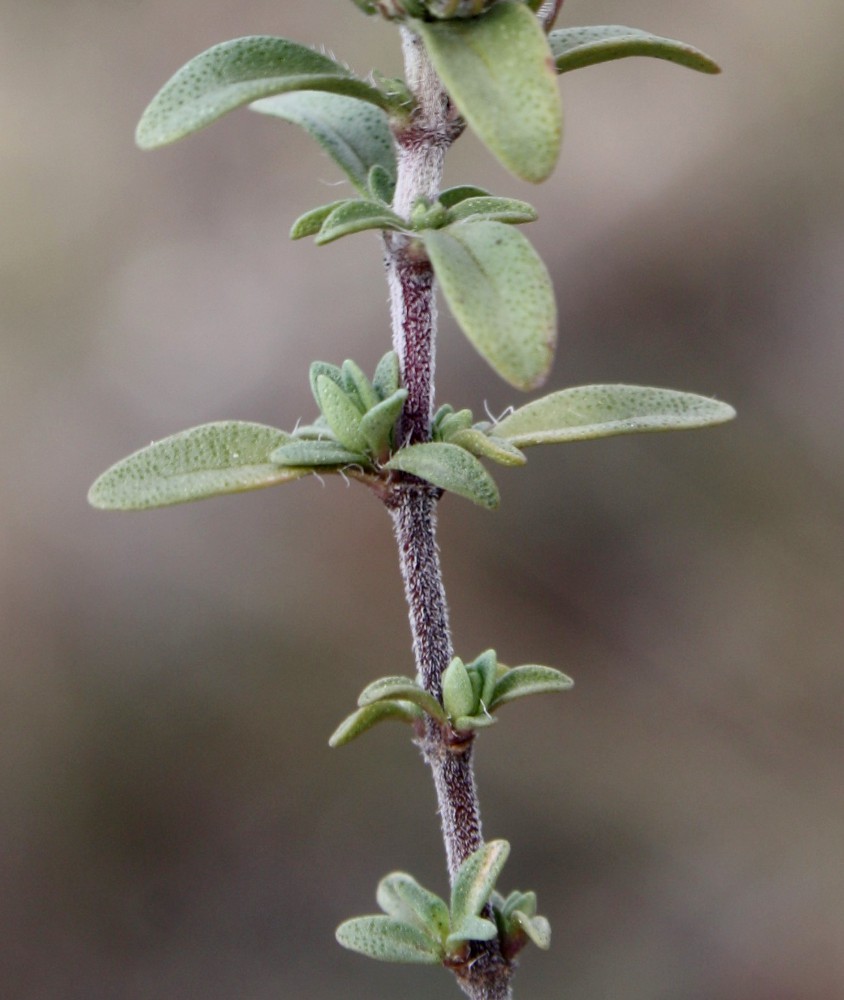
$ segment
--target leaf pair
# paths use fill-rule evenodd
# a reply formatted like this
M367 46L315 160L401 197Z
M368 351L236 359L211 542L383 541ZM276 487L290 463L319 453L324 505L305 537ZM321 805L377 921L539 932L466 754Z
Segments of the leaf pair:
M468 665L455 656L443 675L443 704L414 680L399 676L383 677L369 684L359 696L358 709L343 721L330 738L329 746L336 747L345 745L383 720L391 719L412 723L422 722L426 714L443 725L450 724L456 732L466 732L491 725L496 719L490 713L505 703L530 695L568 690L573 684L570 678L552 668L535 665L508 668L498 663L495 651L490 649L483 653Z
M398 872L387 875L379 884L375 898L385 914L353 918L340 925L336 932L337 941L346 948L382 961L430 964L458 964L467 958L469 941L489 941L503 933L502 946L511 957L529 938L545 949L550 944L550 928L545 918L535 916L536 898L534 893L512 893L506 900L493 890L511 849L505 840L490 841L467 858L456 874L449 905L406 873ZM481 913L492 900L492 920Z

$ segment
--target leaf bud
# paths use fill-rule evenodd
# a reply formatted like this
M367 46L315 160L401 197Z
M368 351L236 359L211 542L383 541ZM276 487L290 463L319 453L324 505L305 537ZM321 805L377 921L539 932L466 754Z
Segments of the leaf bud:
M446 712L451 719L474 715L477 707L477 700L470 676L462 660L458 657L454 657L442 676L443 704Z

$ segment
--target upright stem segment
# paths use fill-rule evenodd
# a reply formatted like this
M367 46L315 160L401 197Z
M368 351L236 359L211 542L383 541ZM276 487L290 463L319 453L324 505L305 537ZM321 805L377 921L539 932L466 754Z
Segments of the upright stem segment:
M435 533L435 509L440 491L413 477L400 475L386 497L397 539L419 681L441 701L442 675L453 654L447 609ZM422 246L403 234L385 233L385 260L390 291L394 347L399 357L408 394L399 431L403 444L429 441L434 392L436 321L433 270ZM398 170L394 209L406 218L419 196L432 200L439 194L445 152L464 128L427 57L420 39L407 29L401 29L407 78L417 104L410 121L397 130ZM472 740L455 740L449 728L429 719L420 744L434 779L451 882L465 859L483 845L479 808L472 767ZM463 991L474 1000L508 1000L512 967L503 959L497 941L474 943L469 960L454 970Z

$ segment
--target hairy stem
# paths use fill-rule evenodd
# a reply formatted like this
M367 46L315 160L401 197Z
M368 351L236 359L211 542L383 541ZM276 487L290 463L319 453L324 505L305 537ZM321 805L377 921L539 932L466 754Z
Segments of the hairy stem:
M440 491L411 476L399 475L385 499L393 519L409 613L418 680L441 701L441 677L453 654L446 601L436 541L435 509ZM406 235L385 233L385 261L390 292L394 347L399 357L408 394L398 434L403 443L429 441L434 392L436 325L434 274L423 248ZM410 121L397 128L398 171L393 210L406 217L419 197L433 200L439 194L444 154L464 128L427 57L420 39L407 29L401 29L407 79L417 103ZM449 875L452 885L462 862L483 844L480 815L472 765L472 740L455 740L451 729L429 719L419 745L432 771L442 825ZM503 958L497 941L474 944L468 963L453 968L461 988L473 1000L508 1000L512 967Z

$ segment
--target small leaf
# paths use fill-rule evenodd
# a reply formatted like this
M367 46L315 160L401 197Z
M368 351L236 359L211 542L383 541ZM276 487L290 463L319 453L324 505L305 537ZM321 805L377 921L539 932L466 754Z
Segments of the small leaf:
M362 412L342 389L328 376L320 374L316 379L316 385L320 408L337 440L351 452L366 453L367 441L360 428Z
M474 715L478 705L470 676L462 660L458 657L454 657L442 674L443 706L450 719Z
M363 100L389 110L386 96L328 56L286 39L267 36L249 36L216 45L193 59L178 71L162 88L144 112L136 131L136 143L143 149L152 149L175 141L210 124L231 110L261 98L292 91L328 91Z
M519 910L514 910L511 915L511 921L522 929L526 936L541 949L546 950L550 947L551 931L550 923L544 916L529 916Z
M563 673L552 668L538 665L527 665L509 669L496 683L488 709L493 710L503 704L529 695L569 690L573 685L573 681Z
M317 381L320 375L325 376L332 380L341 390L345 391L345 380L341 368L326 362L316 361L311 363L309 370L309 381L311 390L318 407L320 404L320 399L317 387Z
M349 394L354 396L364 413L378 404L380 400L367 376L354 361L348 359L343 362L342 370L345 388Z
M390 448L392 432L397 420L401 413L408 394L406 388L400 388L394 393L371 408L363 417L361 421L361 430L366 438L371 452L377 456Z
M504 900L499 908L505 918L512 914L515 910L519 910L525 915L531 917L536 914L537 906L537 898L535 892L524 892L514 891Z
M515 199L496 197L469 197L462 200L448 212L450 223L476 216L480 216L488 220L511 224L530 223L538 218L537 212L529 203Z
M470 731L481 728L487 728L497 723L497 718L488 714L474 714L476 715L461 716L452 720L452 727L456 732L461 733Z
M524 454L504 439L487 435L481 431L470 428L456 432L448 438L449 442L464 448L478 457L489 459L505 466L523 466L527 460Z
M447 905L441 898L423 887L411 876L402 872L395 872L384 877L379 883L376 897L379 905L390 917L416 925L421 930L436 939L442 940L449 933L449 914Z
M509 843L504 840L490 841L471 855L461 866L457 874L452 891L450 909L452 926L459 929L469 917L478 916L488 901L509 854L510 848Z
M347 717L337 728L328 741L332 748L344 746L380 722L386 720L395 720L409 723L413 723L424 718L423 712L411 703L403 701L381 701L359 709Z
M364 196L368 195L373 171L379 171L385 187L395 184L396 163L393 140L389 127L387 117L381 109L355 98L338 94L305 90L263 99L250 104L252 110L299 125L313 137L346 174L357 189Z
M556 309L551 281L545 266L529 242L518 230L499 222L471 220L441 229L425 232L422 236L444 296L460 327L478 351L503 379L525 391L543 382L551 367L556 339Z
M326 219L321 230L314 240L317 245L324 245L344 236L371 229L384 230L401 230L405 228L405 223L400 217L380 202L356 199L341 204Z
M442 707L433 695L423 689L413 679L397 676L390 676L378 679L367 686L360 695L358 699L358 705L362 707L387 699L394 700L398 699L411 702L433 717L444 722L446 717Z
M473 669L477 671L482 681L480 699L484 707L488 708L492 698L498 674L498 664L495 649L487 649L468 665L468 669Z
M337 928L336 939L342 946L377 960L405 963L438 964L442 961L443 953L442 944L414 926L388 916L374 915L355 918L346 921Z
M507 169L525 180L537 182L547 179L556 164L562 135L562 115L553 62L546 37L536 17L523 3L504 0L477 18L430 22L414 21L411 26L422 36L434 67L460 112L477 135Z
M392 203L395 187L395 169L391 171L387 169L381 164L376 164L370 169L367 180L367 191L371 196L388 204Z
M519 408L495 426L495 433L520 448L541 444L582 440L627 433L689 429L718 424L733 419L736 411L727 404L699 395L665 389L623 385L592 385L561 390Z
M401 375L398 357L394 351L388 351L378 362L373 376L372 383L376 392L383 401L394 394L400 386L400 379Z
M403 471L417 476L440 488L457 494L489 509L497 507L500 499L496 485L479 461L467 451L455 445L437 442L429 442L402 448L383 466L387 469Z
M448 936L445 943L447 951L453 951L465 942L470 941L486 941L494 939L498 933L497 925L490 920L477 916L469 916Z
M687 44L658 36L640 30L618 25L600 25L556 30L549 33L548 40L559 73L603 62L631 56L648 56L671 61L691 69L710 74L721 73L720 67L705 53Z
M473 418L472 411L466 408L456 412L450 406L448 412L444 412L442 407L438 414L439 419L435 422L439 439L450 443L453 437L462 431L467 430L471 427Z
M349 199L343 199L313 209L303 214L293 224L289 234L292 241L317 234L328 217L335 209L349 202Z
M265 425L236 421L225 421L207 424L178 433L143 448L112 466L95 481L88 494L89 503L96 508L115 510L139 510L166 506L231 493L266 487L298 479L310 470L281 469L271 462L270 454L281 444L290 440L290 435Z
M468 198L489 197L489 192L482 188L472 185L461 185L448 188L442 191L437 199L444 207L449 208L454 206Z
M291 441L282 445L270 454L270 460L274 466L286 468L312 467L325 467L355 465L365 465L369 462L364 454L351 451L343 447L335 441L325 440L305 440Z

